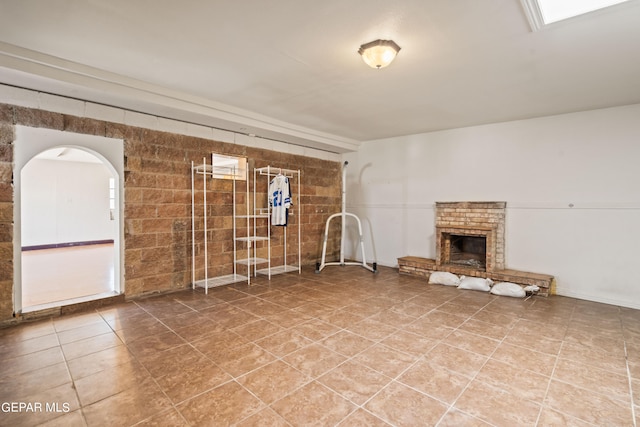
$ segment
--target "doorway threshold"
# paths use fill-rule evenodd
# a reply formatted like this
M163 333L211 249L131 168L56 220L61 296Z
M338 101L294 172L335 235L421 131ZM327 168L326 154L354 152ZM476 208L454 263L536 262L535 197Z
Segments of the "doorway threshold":
M90 310L113 304L120 303L125 301L125 294L113 291L103 293L90 295L82 297L25 307L23 309L20 316L23 320L33 320L48 317L55 317L68 314Z

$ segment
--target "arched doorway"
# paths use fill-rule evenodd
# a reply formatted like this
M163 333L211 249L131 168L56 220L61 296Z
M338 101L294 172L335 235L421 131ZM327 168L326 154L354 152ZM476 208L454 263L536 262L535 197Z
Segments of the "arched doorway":
M124 292L121 273L123 246L122 208L123 144L122 140L43 129L17 127L16 133L14 182L15 190L14 217L16 221L14 228L14 305L16 312L31 311L111 296Z

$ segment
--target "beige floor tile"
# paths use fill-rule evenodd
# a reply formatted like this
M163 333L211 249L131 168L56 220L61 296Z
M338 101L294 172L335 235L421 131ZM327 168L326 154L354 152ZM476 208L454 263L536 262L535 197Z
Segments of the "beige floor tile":
M294 426L320 426L335 425L357 408L354 405L342 397L337 393L314 381L297 390L297 391L274 403L271 407L288 422Z
M411 354L415 356L421 356L429 351L438 344L438 340L430 338L410 332L399 330L383 340L381 343L389 347L405 353Z
M132 311L123 316L114 315L107 318L106 321L114 331L143 329L147 329L157 325L162 326L164 331L168 330L159 320L143 310L136 305L140 311L136 313Z
M223 352L223 356L218 355L210 358L222 368L234 377L238 377L261 367L275 360L274 356L261 347L253 343L243 345L227 349Z
M378 392L391 381L391 378L362 364L351 361L347 361L319 378L318 381L341 395L357 405L361 405Z
M398 331L395 327L378 322L369 318L363 320L346 328L349 331L374 341L381 340L389 336Z
M227 329L208 319L207 319L192 325L177 328L172 331L186 341L190 343L207 337L216 333L222 332Z
M442 341L443 343L472 352L486 356L490 356L496 349L500 343L500 341L482 336L459 330L455 330Z
M605 351L609 353L620 355L624 355L625 351L624 338L622 332L601 332L594 328L580 329L571 328L566 332L565 341L586 347Z
M283 328L273 323L263 319L259 319L259 320L231 329L234 332L243 337L248 341L256 341L279 332Z
M387 309L376 314L370 317L371 319L387 325L395 327L400 329L409 324L415 321L417 318L416 316L412 316L402 313L397 312L392 309Z
M540 405L524 399L517 395L505 390L491 386L482 382L474 380L467 388L460 397L455 404L455 408L495 426L534 426L540 411Z
M265 408L260 411L236 424L236 427L289 427L292 426L271 408Z
M558 357L570 360L597 368L625 375L627 371L626 361L623 355L607 352L600 349L596 349L564 341Z
M200 313L196 311L188 311L188 312L169 318L162 319L162 323L172 330L183 328L190 327L209 320L209 318Z
M312 319L312 317L303 313L290 309L268 316L263 317L272 323L276 324L282 328L288 329L300 324L308 321Z
M76 380L107 369L111 369L123 364L135 361L135 358L126 346L122 345L113 347L97 352L68 361L68 368L74 380Z
M103 334L61 345L67 361L73 359L102 350L124 344L114 332L110 332Z
M495 360L491 358L482 368L473 381L480 381L490 385L498 389L505 390L523 399L533 402L542 403L550 381L550 377L519 367Z
M574 385L575 386L599 392L609 397L626 401L630 401L630 393L628 376L609 371L603 370L587 365L567 359L559 358L553 374L553 379Z
M195 341L191 343L197 350L210 357L211 357L215 360L226 357L227 350L249 343L249 341L231 330L224 330L224 331L208 335L204 338Z
M584 427L592 427L595 425L560 412L543 405L537 425L541 427L548 426Z
M550 377L556 362L557 356L546 354L522 347L502 342L491 356L492 359L498 360L516 367L530 370Z
M77 410L65 413L57 417L38 425L41 427L86 427L87 425L81 410ZM14 424L15 426L20 425L18 424Z
M469 377L444 368L438 364L426 358L421 358L396 380L400 382L448 404L452 404L454 402L471 380Z
M83 406L87 406L98 401L121 392L129 388L134 387L143 382L150 377L148 371L141 366L137 361L123 364L114 369L107 369L79 379L74 382L80 401Z
M509 333L504 340L504 342L523 347L536 351L552 355L557 355L559 352L562 345L563 341L547 337L534 332L528 332L516 331L514 327Z
M79 327L58 332L58 337L61 344L64 344L108 333L112 333L112 330L106 322L101 319L99 322Z
M64 362L25 372L18 375L6 376L0 378L0 398L3 402L22 401L26 401L29 396L42 390L46 390L66 384L71 383L71 379L66 364Z
M387 427L392 426L381 419L366 411L362 409L358 409L342 421L337 427Z
M636 379L632 379L631 382L631 388L632 388L634 404L636 405L640 405L640 380Z
M48 366L65 362L64 355L59 346L49 348L5 359L0 364L0 378L11 376L16 376L27 372L32 371Z
M444 312L452 314L459 316L471 317L477 313L482 309L475 305L464 305L456 302L458 300L452 300L454 301L447 302L437 307L438 312Z
M233 302L234 305L247 312L256 316L262 317L279 313L283 311L287 310L287 308L277 304L264 300L260 298L250 298L246 300L238 300L237 302Z
M278 357L283 357L313 343L313 341L305 337L299 333L291 329L282 331L256 342L261 347Z
M521 318L512 328L509 335L519 335L528 336L533 335L547 338L551 340L561 341L561 340L565 339L567 332L567 326L564 324L561 326L550 324L546 322L531 321L526 319Z
M222 328L228 329L246 324L261 318L260 316L257 316L232 305L227 303L219 304L207 309L202 310L201 312L218 326ZM239 294L239 292L233 291L235 292Z
M377 344L355 356L353 360L363 364L389 377L394 378L407 368L417 360L417 356L404 353L381 344Z
M439 308L421 317L422 320L426 320L430 324L434 325L438 325L448 327L453 329L457 328L464 323L468 318L462 315L454 314L444 311L440 311Z
M447 410L446 405L428 396L397 382L393 382L370 400L364 407L366 409L378 417L395 426L434 426Z
M439 423L438 422L438 427L462 427L460 426L469 427L491 427L492 425L468 414L462 412L456 409L450 409L443 417Z
M170 409L162 411L141 422L139 425L147 427L189 427L189 425L182 415L174 408L170 408Z
M155 353L147 356L140 361L143 365L153 377L159 377L165 375L173 374L180 371L183 365L194 362L204 357L198 350L187 344L184 344L164 351Z
M403 330L408 332L423 336L430 339L439 341L445 338L452 333L455 329L442 325L432 323L431 319L427 318L424 316L414 322L404 327Z
M312 319L308 321L297 325L291 329L295 332L313 341L320 341L332 335L341 330L341 328L326 322L319 319Z
M169 400L152 380L148 379L138 384L119 393L106 398L90 405L82 407L88 425L116 426L131 425L143 420L157 413L170 408L171 404Z
M469 377L474 376L480 370L487 360L486 356L471 352L444 344L440 344L425 355L425 358L442 367Z
M514 315L510 315L499 312L487 310L480 310L474 314L471 318L477 320L491 324L499 325L504 327L510 329L517 323L520 317Z
M343 330L326 338L320 342L322 345L338 353L348 357L353 356L361 352L374 345L375 342L345 330Z
M310 381L309 377L282 361L276 360L237 379L238 382L267 404L270 404L280 399Z
M312 344L296 351L282 358L282 360L310 377L315 378L331 370L346 360L346 358L319 344Z
M178 410L190 425L197 426L224 425L232 425L250 416L265 406L263 403L235 381L231 381L193 398L177 406Z
M0 330L0 346L10 343L14 343L56 333L56 330L52 319L43 319L36 321L16 324L12 326L7 325Z
M139 359L143 359L146 357L152 356L159 352L183 345L185 342L182 338L173 332L169 331L139 339L131 343L128 343L129 350Z
M146 312L138 305L133 301L129 301L127 302L117 303L117 304L105 306L97 309L97 311L99 314L105 321L110 322L117 319L122 319L130 317L135 315L146 314Z
M162 390L173 403L177 404L191 398L230 380L231 376L220 367L206 358L202 358L195 361L184 363L181 369L156 378L156 382Z
M60 346L57 333L52 333L45 335L22 340L0 337L0 360L13 358L44 350Z
M555 410L587 422L600 426L608 425L623 426L629 426L633 425L631 406L629 402L625 402L608 397L601 394L558 381L552 380L549 389L545 402L546 405Z
M459 330L472 333L493 339L500 340L504 339L510 331L511 327L507 324L486 322L475 318L471 318L458 328Z
M122 329L115 331L118 336L124 343L129 344L141 339L147 338L154 335L170 332L170 330L163 324L154 318L150 318L142 323L136 324L135 326ZM149 325L147 326L143 323L148 323Z

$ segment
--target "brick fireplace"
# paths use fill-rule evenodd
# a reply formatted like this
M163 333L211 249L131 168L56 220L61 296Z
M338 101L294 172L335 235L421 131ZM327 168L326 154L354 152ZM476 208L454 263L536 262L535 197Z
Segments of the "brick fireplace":
M505 218L506 202L436 202L436 265L440 266L452 264L465 265L489 272L499 269L504 269L505 261Z
M435 223L436 259L408 256L398 258L399 273L427 277L434 271L445 271L460 275L489 278L495 281L513 282L524 286L535 285L540 288L538 295L547 296L553 292L554 276L515 270L505 268L505 230L506 202L436 202L435 208L436 218Z

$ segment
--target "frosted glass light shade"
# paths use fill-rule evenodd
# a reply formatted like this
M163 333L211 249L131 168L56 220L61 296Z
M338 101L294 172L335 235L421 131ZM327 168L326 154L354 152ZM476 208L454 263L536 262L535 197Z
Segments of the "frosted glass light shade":
M358 52L362 57L365 63L371 67L379 69L388 66L395 58L401 48L392 40L378 40L364 44L359 48Z

